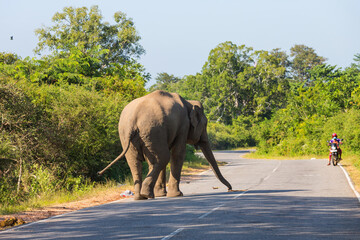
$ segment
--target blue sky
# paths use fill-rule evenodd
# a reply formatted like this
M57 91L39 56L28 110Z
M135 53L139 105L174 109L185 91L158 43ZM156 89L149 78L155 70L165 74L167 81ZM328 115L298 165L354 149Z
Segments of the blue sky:
M0 0L0 51L13 52L23 57L34 56L33 51L38 41L34 33L34 29L44 26L50 26L52 16L67 6L76 7L98 5L105 20L111 23L115 12L120 11L124 12L133 19L139 34L142 38L141 43L147 53L139 60L154 79L159 72L166 72L180 77L200 72L203 65L207 59L209 52L220 43L230 41L238 45L244 44L257 50L270 50L278 47L288 52L291 47L296 44L304 44L315 49L318 54L328 59L329 64L344 68L352 64L354 55L360 52L360 1L356 0L246 0L217 0L148 1L98 0L74 0L70 1L60 0L55 1L43 0ZM151 80L146 86L152 85L155 80ZM14 36L14 40L10 41L10 36Z

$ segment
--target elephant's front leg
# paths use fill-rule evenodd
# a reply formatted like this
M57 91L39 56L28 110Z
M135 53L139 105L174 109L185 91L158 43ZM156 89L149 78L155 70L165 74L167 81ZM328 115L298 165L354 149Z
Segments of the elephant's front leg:
M166 166L160 173L154 188L154 191L155 197L161 197L166 196L167 193L166 188Z
M185 144L178 145L173 148L172 151L170 163L171 163L171 168L169 182L167 197L174 197L183 196L183 194L180 190L179 187L181 175L181 172L186 153L186 144L184 143Z

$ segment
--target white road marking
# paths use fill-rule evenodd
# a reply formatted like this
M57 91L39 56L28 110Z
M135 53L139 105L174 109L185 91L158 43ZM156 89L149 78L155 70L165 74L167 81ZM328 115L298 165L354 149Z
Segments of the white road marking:
M208 212L200 216L198 219L200 219L204 218L220 208L221 207L225 205L226 204L222 204L214 208ZM272 170L272 173L267 176L263 179L263 181L269 179L273 173L277 171L281 164L281 161L279 161L277 166ZM241 196L248 192L250 190L247 190L235 196L233 199L236 199Z
M275 173L273 172L277 171L281 164L281 161L279 161L277 167L275 169L274 168L272 172Z
M217 207L204 214L197 218L200 219L201 219L207 216L213 212L217 210L221 207L225 205L223 204L222 204Z
M180 228L175 231L171 233L160 240L167 240L172 238L173 237L177 234L184 230L184 228ZM225 205L226 204L222 204L214 208L208 212L204 214L199 217L198 218L198 219L202 219L214 212ZM203 175L208 173L212 170L207 170L197 175ZM248 191L246 191L237 195L234 199L246 193Z
M281 164L281 161L278 161L278 165L272 170L272 173L271 173L267 176L263 179L265 180L269 179L272 175L274 173L277 171Z
M250 190L247 190L235 196L233 199L236 199L242 195L243 195L249 191Z
M221 207L225 205L223 204L219 205L218 207L214 208L208 212L200 216L198 219L201 219L207 216L217 210ZM277 171L281 164L281 161L279 161L277 166L272 170L272 173L267 176L263 179L264 181L270 178L270 177L273 173ZM250 190L247 190L235 196L233 199L236 199L248 192Z
M259 183L254 186L249 188L250 189L255 187L261 184L265 181L269 179L272 175L274 173L277 171L281 164L281 161L278 161L278 165L274 168L270 174L263 178L261 178Z
M171 238L177 234L184 230L184 228L180 228L178 229L165 237L160 240L167 240Z
M343 171L345 175L348 182L348 183L356 196L359 202L360 202L360 195L356 190L351 180L351 178L350 178L348 173L347 172L339 162L339 165Z

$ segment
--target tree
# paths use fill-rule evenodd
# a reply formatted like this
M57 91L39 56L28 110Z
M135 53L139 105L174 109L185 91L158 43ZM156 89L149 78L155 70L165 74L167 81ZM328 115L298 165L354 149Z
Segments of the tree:
M291 61L290 61L289 57L285 51L281 51L281 49L280 48L276 48L272 50L271 49L270 54L273 56L279 61L279 65L284 67L286 71L286 77L290 78Z
M240 116L247 116L259 118L265 117L269 117L273 111L284 106L288 88L288 82L286 78L286 67L282 65L286 63L286 55L277 50L274 54L264 51L254 51L244 45L238 46L230 42L225 42L220 44L210 52L208 60L204 65L201 73L194 76L187 76L175 85L176 91L182 94L186 98L200 100L204 105L208 118L212 120L231 125L234 119L236 119Z
M360 53L356 54L355 53L353 60L356 62L354 63L353 64L352 62L351 67L358 69L356 70L360 70Z
M170 74L163 72L162 73L158 73L156 79L155 77L156 82L157 83L150 87L150 91L161 90L165 90L170 91L170 88L172 84L175 84L180 81L180 78L175 76L172 74L168 75Z
M240 105L238 110L239 112L238 116L242 115L249 116L253 116L260 119L265 117L270 118L271 114L280 108L284 107L286 104L286 98L288 93L289 87L288 81L286 77L286 69L283 65L283 61L284 59L277 54L273 54L266 51L256 51L252 54L252 58L257 62L256 66L248 66L243 72L239 73L237 80L240 91L239 98Z
M9 65L13 64L18 60L20 60L20 57L17 55L12 53L0 52L0 63L1 63Z
M352 60L356 61L359 65L360 61L360 53L354 55L354 59Z
M238 87L236 80L239 73L251 64L253 64L250 54L253 48L248 48L244 45L239 46L229 41L220 44L210 51L207 62L204 65L202 69L202 75L199 79L205 82L203 92L205 109L209 109L209 118L214 120L223 122L227 124L231 124L232 118L236 116L238 112L236 109L240 106L239 97L242 93Z
M314 49L310 47L303 45L294 45L290 50L290 56L293 58L291 67L294 80L306 83L309 79L310 76L309 71L311 69L315 66L320 65L325 63L326 59L326 58L319 56L316 54Z
M250 53L252 50L252 48L249 48L244 45L238 46L229 41L217 45L217 47L211 50L209 55L208 60L204 65L202 69L202 73L208 77L211 77L219 75L224 75L224 74L229 76L236 77L239 72L243 71L245 67L254 62L250 57Z
M89 11L86 7L77 8L69 7L65 7L62 12L58 12L53 16L52 20L55 24L50 27L39 28L35 32L40 40L34 52L39 54L47 50L53 51L54 55L60 54L68 56L74 47L81 50L84 54L88 54L92 57L100 52L101 66L107 67L113 63L119 63L124 64L132 58L137 58L146 52L139 43L141 38L136 31L134 24L131 18L127 18L125 13L117 12L113 15L116 24L112 25L106 22L102 22L102 16L97 6L92 6Z
M50 27L44 27L36 30L39 40L38 46L35 50L36 53L42 53L46 50L52 51L39 60L35 60L31 63L37 67L36 75L32 75L31 80L37 82L44 82L50 84L70 84L87 85L90 89L101 90L108 92L119 92L134 89L134 97L145 93L144 83L151 77L145 70L143 66L137 62L136 58L140 57L145 52L139 43L140 37L137 33L132 19L127 18L125 13L117 12L114 15L115 24L112 25L106 22L102 22L102 16L97 6L92 6L89 11L86 7L77 8L65 7L62 12L54 14L53 19L54 25Z

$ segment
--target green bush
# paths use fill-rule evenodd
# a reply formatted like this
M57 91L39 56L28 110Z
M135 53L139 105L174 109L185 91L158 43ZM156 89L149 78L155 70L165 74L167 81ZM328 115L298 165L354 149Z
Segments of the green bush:
M218 122L208 122L208 135L212 149L222 150L225 149L231 149L240 147L244 147L255 146L256 142L255 135L253 131L254 119L250 117L238 117L237 119L233 119L232 125L226 125L222 123Z
M132 93L107 91L99 91L86 85L68 84L46 84L33 80L35 75L31 71L26 74L20 73L29 68L24 68L15 74L12 70L17 68L24 63L20 61L11 66L0 65L0 70L6 67L8 72L0 72L0 157L1 203L15 203L26 199L32 196L53 190L66 189L70 191L81 191L92 185L90 181L100 181L109 178L119 181L125 180L129 176L130 172L125 160L117 164L100 179L96 173L119 155L122 151L117 130L118 120L123 107L134 98L139 97L145 93L144 86L138 85L139 79L133 81L135 87L131 87L131 79L126 79L127 89ZM36 69L32 62L26 62L31 69Z

